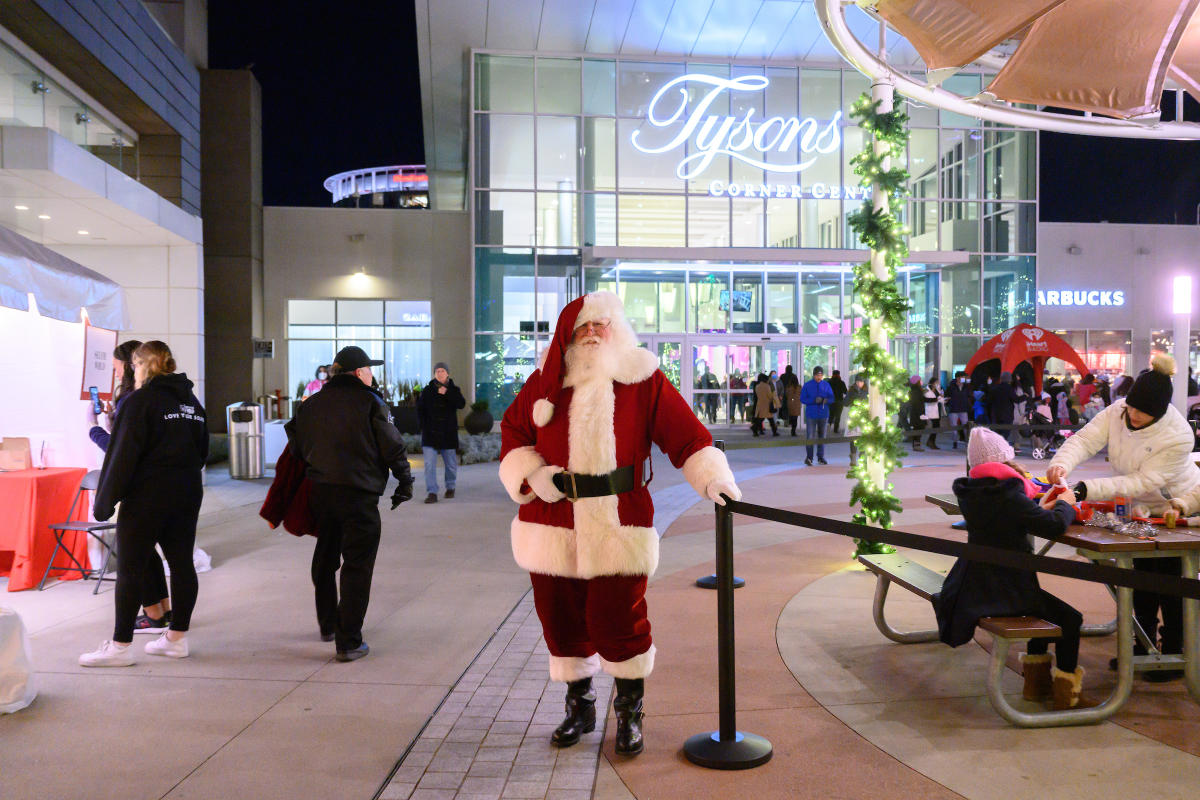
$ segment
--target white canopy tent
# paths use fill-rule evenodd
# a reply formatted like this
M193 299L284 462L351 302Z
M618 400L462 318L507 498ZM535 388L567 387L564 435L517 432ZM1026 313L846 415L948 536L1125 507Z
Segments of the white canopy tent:
M29 311L29 294L34 296L38 311L44 316L65 322L82 322L81 309L86 310L90 324L111 330L126 330L130 328L130 320L123 291L118 283L0 225L0 305L20 311Z

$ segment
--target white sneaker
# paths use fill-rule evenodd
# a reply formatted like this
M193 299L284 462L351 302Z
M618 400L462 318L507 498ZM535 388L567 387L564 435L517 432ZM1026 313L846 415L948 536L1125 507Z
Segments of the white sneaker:
M103 641L97 650L83 654L79 657L78 662L82 667L113 667L130 666L135 663L130 645L120 645L110 640Z
M178 641L171 641L164 633L156 639L147 643L144 648L145 654L163 656L173 658L184 658L189 656L189 650L186 636Z

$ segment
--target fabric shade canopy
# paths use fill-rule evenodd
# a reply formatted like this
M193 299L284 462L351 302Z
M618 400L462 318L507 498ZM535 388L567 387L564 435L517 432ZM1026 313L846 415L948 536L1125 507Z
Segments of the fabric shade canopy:
M42 315L66 322L81 322L81 309L86 309L90 324L111 330L127 330L131 327L123 291L118 283L0 225L0 305L13 309L27 311L29 307L28 296L32 294Z
M987 361L999 359L1001 372L1013 372L1021 362L1030 362L1033 368L1035 391L1042 392L1044 366L1048 358L1057 358L1072 364L1085 376L1091 371L1084 361L1068 343L1054 333L1038 326L1022 323L988 340L967 363L966 372L970 374Z
M1007 102L1054 106L1127 119L1158 115L1163 84L1168 75L1200 100L1200 31L1194 23L1199 0L1007 0L881 0L869 4L877 14L911 43L924 60L933 80L969 64L998 47L1013 49L985 92Z

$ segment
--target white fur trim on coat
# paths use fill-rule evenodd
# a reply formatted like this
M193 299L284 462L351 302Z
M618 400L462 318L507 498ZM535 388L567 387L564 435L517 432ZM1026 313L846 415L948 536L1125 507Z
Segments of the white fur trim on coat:
M591 677L597 674L601 668L601 660L598 654L593 654L586 658L549 656L549 674L551 680L569 682Z
M548 399L540 398L534 404L532 415L534 423L537 427L544 427L552 418L556 407Z
M615 678L626 679L636 679L648 677L652 672L654 664L656 649L652 643L648 650L641 654L620 662L610 662L601 657L600 661L605 672Z
M599 530L591 529L586 537L579 534L579 506L584 502L616 498L589 498L575 503L576 530L513 519L510 530L513 555L518 565L527 571L562 577L587 579L603 575L652 575L657 567L659 555L659 538L655 528L616 525Z
M520 504L529 503L534 497L532 492L523 494L520 488L527 478L546 463L542 457L532 445L512 449L504 458L499 465L499 477L512 500Z
M584 302L576 318L575 325L579 327L587 322L593 322L605 318L615 321L623 321L626 317L624 306L618 295L609 291L596 291L586 295Z
M682 468L683 476L699 495L707 499L707 487L714 481L725 481L734 484L734 476L728 465L725 453L712 446L708 446L692 454L684 463Z

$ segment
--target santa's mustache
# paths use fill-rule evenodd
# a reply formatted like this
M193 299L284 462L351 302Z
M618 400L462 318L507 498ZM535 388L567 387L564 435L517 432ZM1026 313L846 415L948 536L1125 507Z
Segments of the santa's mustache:
M601 338L597 336L584 336L577 340L576 344L582 345L597 344L601 344L602 342Z

